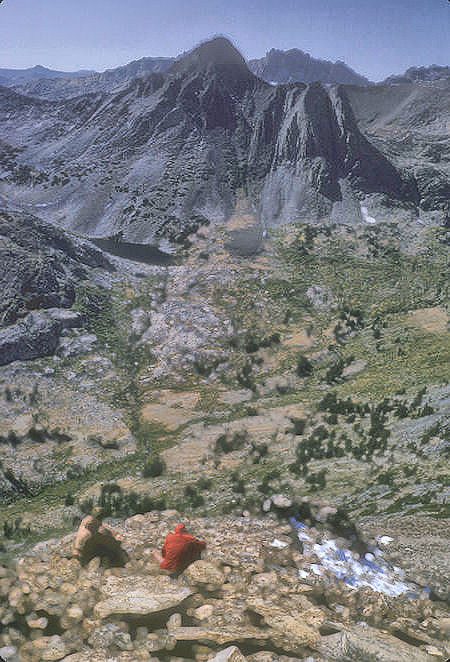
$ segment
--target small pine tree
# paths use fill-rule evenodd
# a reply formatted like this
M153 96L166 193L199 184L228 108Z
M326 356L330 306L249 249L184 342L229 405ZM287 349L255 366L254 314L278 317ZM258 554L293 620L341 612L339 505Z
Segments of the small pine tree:
M301 354L297 358L296 372L299 377L305 377L310 376L313 370L313 367L311 363L308 358Z
M147 460L144 466L143 471L143 476L147 478L151 477L154 478L162 475L165 471L166 467L165 463L159 455L155 456L157 457L152 457Z

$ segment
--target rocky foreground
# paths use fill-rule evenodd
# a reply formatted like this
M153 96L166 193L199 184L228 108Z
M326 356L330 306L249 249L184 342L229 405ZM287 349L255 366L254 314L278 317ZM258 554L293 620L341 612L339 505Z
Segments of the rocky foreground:
M38 545L13 568L0 568L0 655L9 662L32 662L59 660L70 662L144 660L177 662L197 660L269 662L295 660L314 662L407 662L445 661L450 654L448 639L450 620L444 604L426 599L392 598L369 589L355 590L320 576L298 579L305 561L290 526L279 523L272 515L262 519L239 518L197 519L186 522L191 532L207 540L208 544L203 560L195 562L177 580L160 574L150 552L159 546L181 517L175 510L132 516L119 527L131 558L125 568L104 569L96 558L85 569L70 557L73 535Z

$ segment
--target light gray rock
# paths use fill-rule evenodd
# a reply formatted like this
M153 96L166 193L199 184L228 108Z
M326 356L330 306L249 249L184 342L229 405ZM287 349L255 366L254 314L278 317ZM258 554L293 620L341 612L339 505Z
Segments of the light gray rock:
M132 332L138 337L142 336L142 335L149 327L151 323L151 316L150 311L138 308L131 311L132 323Z
M342 375L345 378L351 377L361 372L365 369L367 365L366 361L362 359L359 359L354 361L344 368Z
M329 288L324 288L318 285L312 285L307 289L306 294L311 303L315 308L322 309L328 309L333 306L334 302L334 298L332 293Z
M272 499L273 504L279 509L284 510L290 508L292 505L292 500L284 495L280 494L276 494L271 497Z
M180 586L177 582L165 576L144 578L139 576L121 577L110 576L102 587L102 595L104 599L97 603L94 610L96 616L102 619L114 615L129 616L148 615L166 611L178 606L193 593L192 589Z
M47 315L52 319L60 323L63 329L67 329L78 328L82 326L83 319L82 315L77 310L53 308L46 311Z
M4 659L7 662L21 662L19 654L16 647L12 646L8 646L0 648L0 657Z
M225 582L225 576L219 568L214 564L205 560L198 560L191 564L184 572L184 576L190 584L202 584L219 586Z
M61 338L57 352L59 356L64 358L84 354L93 351L95 345L97 341L97 336L94 334L84 334L73 338Z
M113 646L114 646L121 650L133 650L133 646L129 632L124 632L120 627L120 626L114 623L108 623L103 625L99 628L95 629L89 640L89 644L95 649L107 648Z

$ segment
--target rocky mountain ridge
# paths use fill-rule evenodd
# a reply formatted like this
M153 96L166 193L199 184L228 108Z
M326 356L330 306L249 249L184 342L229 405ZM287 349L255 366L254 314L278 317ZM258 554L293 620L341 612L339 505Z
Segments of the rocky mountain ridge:
M175 57L143 57L118 67L100 72L85 70L73 72L65 72L49 69L40 65L24 69L0 69L0 85L11 87L21 94L54 100L74 97L90 93L109 93L118 92L137 78L143 78L155 73L164 73L178 60L183 58L186 54ZM334 62L313 57L308 53L296 48L285 51L273 48L264 57L249 60L247 65L254 74L271 84L320 82L327 85L349 85L366 86L375 84L349 67L345 62L339 61ZM393 74L376 85L391 85L439 81L449 78L449 66L429 65L430 66L411 67L403 74Z
M404 74L397 75L393 75L385 79L382 84L396 84L421 83L419 82L427 83L437 81L448 80L450 77L450 66L430 65L431 66L411 67L406 70Z
M339 222L362 222L360 199L366 195L386 196L385 214L389 215L389 202L412 209L419 200L414 180L400 172L360 133L343 87L327 90L319 84L292 84L273 87L253 75L236 49L224 38L204 44L174 64L168 72L137 80L117 95L88 95L71 100L56 102L31 99L4 88L0 92L1 137L4 142L4 169L0 192L10 203L42 207L51 221L90 236L108 236L119 233L128 241L150 243L181 241L203 225L227 223L244 208L249 209L250 227L258 228L261 236L267 227L308 218L312 222L329 217Z
M145 57L119 67L101 72L83 72L79 75L74 76L69 73L59 76L30 76L31 80L26 81L5 76L3 78L0 69L0 84L14 88L18 93L40 98L46 98L52 100L70 98L86 94L103 92L108 93L117 92L129 85L137 78L143 78L154 73L161 73L167 70L174 63L174 58L164 57Z
M325 84L369 85L371 81L357 73L342 61L333 62L326 60L314 58L310 54L298 49L292 49L285 51L271 48L263 58L250 60L248 64L253 73L267 81L276 84L298 82L309 83L319 81Z
M94 71L64 72L55 71L39 66L23 70L0 69L0 85L12 87L21 94L51 99L69 98L83 94L103 92L109 93L117 92L137 78L142 78L154 73L164 73L178 60L183 58L186 54L176 57L144 57L122 66L99 73ZM268 82L284 83L291 82L321 82L327 84L345 84L368 85L369 81L355 72L343 62L332 62L314 58L298 49L286 51L271 49L264 58L249 61L248 66L253 73Z
M73 72L66 72L50 69L41 65L37 65L26 69L12 69L0 68L0 85L11 86L24 84L32 81L46 79L77 78L81 78L89 76L95 73L91 70L81 70Z

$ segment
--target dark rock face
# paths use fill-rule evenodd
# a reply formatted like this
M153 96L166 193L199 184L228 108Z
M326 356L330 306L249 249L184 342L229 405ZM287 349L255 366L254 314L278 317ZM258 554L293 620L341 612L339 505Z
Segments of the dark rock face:
M75 300L75 282L89 278L90 269L100 267L112 270L112 266L102 252L86 242L70 238L65 232L42 222L27 214L1 212L0 217L0 259L2 266L0 277L0 366L19 360L26 360L52 355L57 348L61 330L82 326L81 316L74 311L64 310L71 307Z
M0 259L2 266L0 277L0 326L11 324L31 311L39 309L57 307L68 308L74 303L75 297L74 281L87 277L86 267L112 268L103 253L85 242L78 245L63 232L40 221L29 215L3 212L0 216Z
M55 351L58 344L59 336L62 327L59 322L48 317L41 313L31 313L23 320L19 323L0 330L0 365L5 365L17 360L29 360L52 355Z
M369 85L369 80L357 73L341 61L333 62L314 58L299 49L293 49L286 51L272 49L262 58L249 61L249 68L259 77L269 82L282 83L300 82L309 83L317 81L327 84Z
M351 197L354 213L344 215L347 222L361 222L358 197L362 193L383 193L397 200L415 202L418 194L404 185L401 174L359 131L343 87L329 90L316 83L306 86L299 83L273 87L252 74L239 52L223 37L205 43L174 64L165 74L155 73L148 78L136 80L117 95L100 97L89 95L64 102L35 101L19 97L23 102L0 96L0 135L10 146L3 163L9 171L0 183L0 191L15 199L44 205L49 219L91 236L122 234L122 239L136 243L180 242L205 223L225 223L234 215L242 199L253 211L255 228L299 221L313 222L329 217L335 204ZM34 117L39 117L40 131L36 135ZM25 145L17 155L14 150L16 144Z

